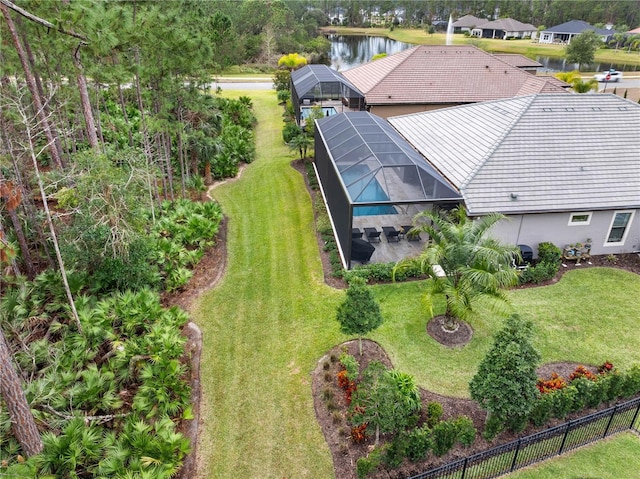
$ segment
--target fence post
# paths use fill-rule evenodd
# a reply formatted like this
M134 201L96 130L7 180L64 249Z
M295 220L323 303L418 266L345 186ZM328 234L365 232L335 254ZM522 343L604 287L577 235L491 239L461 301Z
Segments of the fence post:
M565 433L560 447L558 453L558 455L562 454L567 437L572 424L572 421L569 421L565 430Z
M468 461L468 456L466 456L463 465L463 469L461 479L464 479L466 473L466 469Z
M605 438L607 435L611 424L618 408L618 405L615 405L610 418L607 425L603 435L602 437Z
M640 413L640 401L637 407L632 420L629 427L631 429L635 429L634 427L634 423L635 423L639 413Z
M510 472L513 472L516 464L517 459L521 444L521 438L518 438L517 444L513 460L511 465Z

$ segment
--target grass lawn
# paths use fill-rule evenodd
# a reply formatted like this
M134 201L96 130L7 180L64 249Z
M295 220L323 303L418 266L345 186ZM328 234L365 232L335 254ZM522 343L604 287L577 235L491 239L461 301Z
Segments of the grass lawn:
M570 453L521 470L506 476L510 479L585 479L589 478L608 479L632 479L640 477L640 437L632 432L626 432L588 446L582 447Z
M332 460L314 415L309 373L327 350L348 338L340 333L334 311L345 294L325 285L313 224L311 202L300 174L289 166L295 155L281 142L281 108L276 106L275 91L255 91L224 91L224 96L251 96L258 119L256 161L245 169L241 178L214 189L211 195L220 202L229 221L227 238L228 266L219 285L201 297L193 307L192 316L203 331L201 432L198 453L200 462L198 478L333 478ZM626 303L640 295L640 278L629 273L591 269L568 273L559 285L512 292L513 302L526 317L544 316L537 320L541 333L554 335L540 345L546 360L562 359L596 362L608 359L621 365L640 361L640 353L628 345L635 337L624 324L637 324L640 313ZM373 289L382 306L386 322L373 336L388 350L397 368L415 375L420 385L444 394L466 396L466 384L500 324L498 319L489 315L472 322L476 330L472 343L460 350L444 350L424 332L426 320L420 306L421 282L377 286ZM596 338L585 345L569 343L583 338ZM586 311L597 320L591 321L582 314Z
M455 34L453 38L453 44L474 44L489 52L516 53L533 58L537 56L564 57L564 46L551 44L540 44L529 39L513 40L480 39L467 37L461 34ZM386 28L358 28L336 27L326 27L325 30L329 29L338 33L357 35L384 36L399 41L416 44L444 45L446 41L446 33L427 34L425 30L419 29L412 29L396 28L392 31ZM621 50L599 49L595 56L595 61L601 63L620 63L630 65L640 65L640 55L636 52L626 52Z

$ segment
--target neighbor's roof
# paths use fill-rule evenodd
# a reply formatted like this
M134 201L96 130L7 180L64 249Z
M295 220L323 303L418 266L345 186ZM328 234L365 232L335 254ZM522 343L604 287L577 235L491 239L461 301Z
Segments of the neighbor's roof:
M456 107L390 118L389 122L455 186L461 191L470 215L497 212L509 214L559 211L582 211L591 209L640 208L640 105L611 94L542 94Z
M458 27L469 28L478 26L487 22L487 20L478 18L472 15L465 15L460 18L453 23L453 27Z
M365 95L367 105L419 104L458 104L514 97L527 84L535 83L538 87L537 91L549 91L564 92L556 83L546 84L547 79L536 77L478 48L467 45L442 46L422 45L404 51L346 71L341 73Z
M357 96L364 96L345 78L341 74L325 65L317 64L311 64L294 71L291 74L291 80L297 94L298 98L302 98L314 89L317 85L325 83L340 83L347 86L352 89Z
M640 34L640 27L628 31L625 33L630 34Z
M505 18L480 24L475 27L480 29L495 30L503 30L507 32L526 32L535 31L538 29L531 24L527 24L523 23L511 18Z
M592 30L601 35L612 35L617 32L613 31L615 30L600 29L593 26L586 22L579 20L571 20L571 21L549 28L542 32L560 33L573 34L578 34L588 30Z
M493 54L495 57L512 65L519 68L534 68L543 67L543 64L542 64L523 55L519 54L515 54L497 53L498 54Z

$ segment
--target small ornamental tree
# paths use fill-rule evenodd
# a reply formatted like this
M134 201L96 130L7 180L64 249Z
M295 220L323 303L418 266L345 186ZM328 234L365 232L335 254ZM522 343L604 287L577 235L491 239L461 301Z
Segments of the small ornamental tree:
M362 355L362 336L380 326L383 320L379 306L372 293L367 287L364 279L359 277L353 277L350 281L345 300L337 309L337 319L341 326L341 332L351 335L354 334L359 336L359 347L360 355Z
M587 30L574 37L565 49L566 59L568 63L578 63L578 71L582 65L590 63L593 61L597 49L602 46L602 41L599 35L594 30Z
M471 397L479 403L480 407L488 411L487 426L491 425L492 433L485 430L485 436L494 437L504 425L514 431L521 431L526 424L526 419L533 407L538 396L536 368L540 360L540 355L531 344L532 330L531 322L522 320L518 315L514 314L506 320L505 327L496 334L492 348L487 352L469 386Z
M380 433L397 433L408 427L415 426L421 406L419 391L412 376L395 370L387 370L385 366L378 361L372 361L363 373L362 378L352 398L351 408L352 416L352 423L356 426L367 425L367 431L374 431L376 446L379 442Z

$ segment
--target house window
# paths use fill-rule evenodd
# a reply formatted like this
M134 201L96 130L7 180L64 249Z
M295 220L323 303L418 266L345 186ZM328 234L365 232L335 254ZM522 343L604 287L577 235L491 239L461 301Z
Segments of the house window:
M568 225L571 226L580 226L589 225L592 216L592 212L579 212L575 213L571 213Z
M630 225L634 215L634 211L619 211L614 213L608 237L605 245L620 244L624 243L628 230L628 226Z

